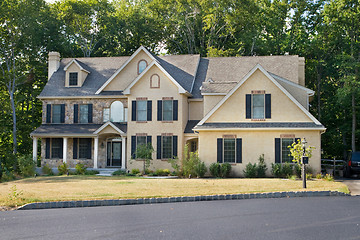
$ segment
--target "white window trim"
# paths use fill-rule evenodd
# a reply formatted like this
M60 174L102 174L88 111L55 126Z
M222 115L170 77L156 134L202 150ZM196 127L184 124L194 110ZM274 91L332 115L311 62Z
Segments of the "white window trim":
M266 119L265 116L265 96L266 94L264 93L260 93L262 94L251 94L251 119ZM253 96L255 95L262 95L264 96L263 100L264 98L263 105L263 114L264 112L263 116L265 117L261 118L254 118L254 101Z
M236 160L237 155L236 157L237 149L236 138L232 138L230 137L224 138L223 136L222 140L223 138L223 142L222 146L223 144L222 149L223 147L222 156L223 154L222 159L222 163L226 163L235 164L237 159ZM224 140L226 139L234 139L235 141L234 140L235 147L234 158L234 162L225 162L225 142Z
M163 137L170 137L171 139L171 152L170 157L171 159L174 155L173 154L173 136L161 136L161 159L169 159L167 156L166 158L163 156L164 152L164 148Z
M285 138L280 138L280 160L281 164L285 163L287 163L283 161L283 141L281 140L286 139L293 139L293 142L295 142L295 138L287 137L283 137ZM293 162L288 162L291 163Z

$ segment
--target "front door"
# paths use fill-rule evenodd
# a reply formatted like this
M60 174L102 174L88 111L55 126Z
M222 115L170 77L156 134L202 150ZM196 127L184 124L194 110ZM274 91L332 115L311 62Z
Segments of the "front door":
M122 142L108 142L107 145L107 166L110 167L121 167L122 146Z

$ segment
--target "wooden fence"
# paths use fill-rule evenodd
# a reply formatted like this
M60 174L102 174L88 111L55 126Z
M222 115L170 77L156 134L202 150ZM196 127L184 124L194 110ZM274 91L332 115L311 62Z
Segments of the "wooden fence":
M336 160L335 158L333 159L321 159L321 170L323 174L329 174L342 177L344 172L344 167L346 163L346 161L342 160Z

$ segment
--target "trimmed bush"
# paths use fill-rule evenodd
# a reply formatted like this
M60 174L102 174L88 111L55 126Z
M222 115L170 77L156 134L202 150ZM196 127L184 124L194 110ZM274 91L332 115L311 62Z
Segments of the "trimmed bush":
M45 175L49 176L53 176L54 174L52 170L52 168L50 168L48 164L45 164L42 168L42 173Z
M134 174L135 175L140 173L140 170L136 168L131 170L131 174Z
M59 175L64 175L69 173L69 169L67 164L65 163L62 164L58 166Z
M223 178L228 178L230 175L231 169L231 167L232 169L231 164L227 163L224 163L220 165L220 176Z
M75 174L78 175L84 175L87 168L86 168L84 164L78 163L77 165L76 163L75 170Z
M256 163L252 164L253 163L248 163L243 171L246 178L255 178L257 175L257 165Z
M99 174L99 171L95 170L85 170L84 174L87 175L94 175Z
M267 168L264 158L264 154L261 154L259 157L258 161L259 161L257 168L257 176L258 178L262 178L266 177L266 172Z
M195 166L195 173L197 177L203 178L205 174L207 171L207 169L205 163L200 161L201 162L198 162Z
M120 169L112 173L113 176L122 176L127 174L126 170L125 170Z
M220 164L218 163L212 163L209 168L209 169L211 176L215 177L217 177L215 178L220 177Z
M285 162L287 163L282 164L278 163L274 164L272 164L272 170L271 170L274 177L279 178L287 178L292 175L293 175L293 165L290 165L292 164Z

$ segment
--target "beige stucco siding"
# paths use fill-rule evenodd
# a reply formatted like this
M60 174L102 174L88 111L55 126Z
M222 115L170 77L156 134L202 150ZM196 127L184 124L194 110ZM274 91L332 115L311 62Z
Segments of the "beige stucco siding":
M283 92L268 78L260 70L256 70L242 85L238 88L206 122L250 122L251 120L245 118L245 111L246 107L245 98L246 94L251 94L251 90L265 90L265 94L271 94L271 119L266 119L266 122L312 122L312 120Z
M280 138L280 134L294 134L296 138L306 138L307 142L307 146L311 146L315 147L312 158L309 160L310 166L315 173L322 171L320 166L321 162L321 140L320 131L301 131L295 130L293 131L216 131L201 131L199 134L199 156L201 160L205 162L208 167L212 163L217 162L217 138L221 138L225 135L236 135L237 138L242 138L242 163L232 164L232 173L236 176L243 176L243 171L248 163L257 163L260 155L263 154L268 168L267 174L270 175L271 167L271 163L275 163L275 138Z
M181 157L184 141L183 136L183 132L187 122L188 116L188 107L187 98L185 95L179 94L179 89L155 64L146 73L131 89L131 93L128 97L129 110L128 119L128 131L127 135L128 139L127 144L127 156L128 168L142 168L142 161L130 160L131 152L131 136L141 133L145 133L149 136L152 136L152 144L155 150L157 149L157 136L164 134L172 134L178 136L178 156ZM162 99L164 97L171 97L175 100L178 100L178 121L157 121L157 101ZM139 98L145 98L152 101L152 121L142 122L131 121L131 115L132 109L131 102ZM156 152L153 153L153 163L151 167L152 169L161 168L171 168L171 165L166 161L156 159ZM150 88L150 78L153 74L157 74L160 78L160 88Z
M146 61L148 66L150 65L151 59L142 49L121 71L104 89L103 91L121 91L125 89L138 75L138 63L141 59Z
M189 101L189 120L200 120L202 119L204 115L203 116L204 108L204 102L202 101Z
M80 70L79 66L75 63L73 62L68 68L65 75L65 87L69 87L69 73L73 72L77 72L78 74L78 87L81 87L86 79L86 78L88 74L87 72Z
M203 115L205 116L210 110L214 108L216 104L220 102L225 96L226 95L204 95L203 108Z

